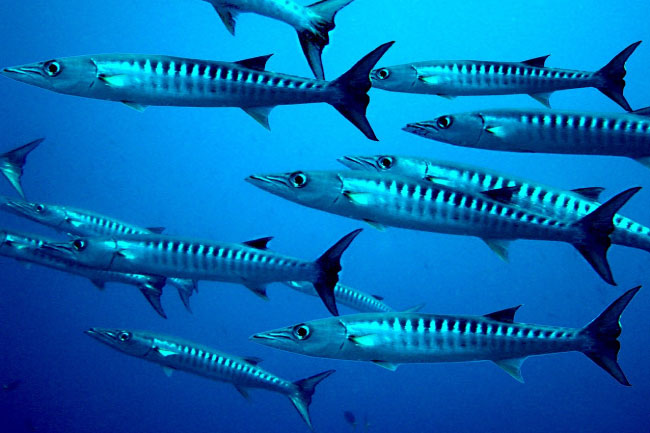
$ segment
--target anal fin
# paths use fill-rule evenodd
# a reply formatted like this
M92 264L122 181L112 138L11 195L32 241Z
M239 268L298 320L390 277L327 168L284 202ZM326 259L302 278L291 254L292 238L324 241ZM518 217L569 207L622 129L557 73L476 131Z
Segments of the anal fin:
M257 122L268 130L270 130L269 120L268 119L270 112L274 107L272 106L266 106L262 107L242 107L242 110L252 117Z
M544 105L545 107L550 108L551 108L550 101L550 97L552 93L553 92L549 92L547 93L543 93L529 94L532 98Z
M506 240L498 239L491 239L481 238L491 250L503 261L507 263L509 262L509 252L508 250L510 241Z
M650 156L646 156L644 157L634 158L637 162L643 165L647 168L650 168Z
M246 287L257 296L266 301L268 301L269 300L266 289L266 286L253 284L252 283L250 284L245 284L245 288Z
M127 101L121 101L122 103L128 107L133 109L139 112L143 112L149 106L133 102Z
M162 366L162 369L165 374L167 377L171 377L173 373L173 369L169 367L165 366Z
M230 9L213 5L213 6L220 17L226 28L233 36L235 35L236 21L237 12Z
M520 382L524 384L524 380L521 374L521 366L526 359L526 356L521 358L515 358L499 360L492 361L511 376Z
M371 220L365 219L364 218L364 222L365 222L377 230L382 232L386 230L386 226L385 226L382 224Z
M399 366L399 364L378 360L373 360L372 362L376 365L391 371L396 371L396 370Z

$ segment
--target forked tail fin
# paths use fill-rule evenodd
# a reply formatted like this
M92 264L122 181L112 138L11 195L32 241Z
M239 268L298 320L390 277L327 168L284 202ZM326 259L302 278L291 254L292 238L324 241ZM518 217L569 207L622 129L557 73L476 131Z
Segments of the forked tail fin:
M45 138L40 138L6 153L0 155L0 160L4 160L8 164L3 164L0 168L2 173L12 185L24 200L25 196L21 184L21 177L23 173L23 167L26 161L27 155L39 145Z
M632 110L629 104L623 94L625 83L624 78L626 74L625 63L641 42L637 41L629 46L616 56L605 66L596 72L596 76L600 77L603 81L601 85L596 88L627 111Z
M345 73L335 80L331 82L331 86L338 88L340 90L338 98L329 103L359 129L368 138L375 141L378 141L366 117L366 110L369 103L369 97L367 93L371 87L371 82L369 76L372 69L387 50L392 46L394 42L389 42L380 46L365 56Z
M298 30L298 35L301 47L313 73L316 78L321 80L325 80L321 57L324 47L329 44L329 32L335 28L334 18L337 12L354 0L321 0L307 7L313 15L311 22L313 29Z
M316 386L323 380L335 372L335 370L329 370L313 376L294 382L296 388L296 392L288 396L299 413L310 429L313 429L309 412L309 408Z
M607 259L607 252L611 244L609 236L613 231L614 227L612 219L621 207L635 194L642 188L636 186L618 194L603 204L591 213L573 224L579 227L583 230L583 238L573 244L575 248L579 251L592 267L601 277L605 281L609 284L616 285Z
M642 286L639 286L629 290L617 299L595 319L582 329L581 333L587 337L587 343L582 352L588 357L612 376L620 383L626 386L631 386L618 363L617 358L621 343L617 340L621 333L620 317L623 312L631 300Z
M338 282L338 274L341 269L340 259L343 253L363 229L356 229L342 238L325 252L322 256L314 262L318 268L318 275L316 280L313 284L319 296L332 315L338 315L338 310L336 304L334 293L335 286Z

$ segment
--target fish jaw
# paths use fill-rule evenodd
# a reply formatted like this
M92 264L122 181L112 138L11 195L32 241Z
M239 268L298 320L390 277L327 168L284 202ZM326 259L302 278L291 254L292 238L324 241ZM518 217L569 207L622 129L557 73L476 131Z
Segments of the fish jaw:
M82 96L86 96L87 90L97 81L97 66L90 56L77 56L50 60L34 63L4 68L0 73L5 76L14 80L60 93Z

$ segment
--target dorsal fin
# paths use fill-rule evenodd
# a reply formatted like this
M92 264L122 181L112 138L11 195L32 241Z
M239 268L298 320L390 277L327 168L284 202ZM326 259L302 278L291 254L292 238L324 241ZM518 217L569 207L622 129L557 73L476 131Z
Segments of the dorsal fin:
M253 365L257 365L263 361L261 358L257 357L243 357L245 358L241 358L248 363Z
M268 60L273 54L261 56L240 60L235 62L237 64L253 70L264 71Z
M146 229L155 234L162 234L165 229L165 227L146 227L148 228Z
M546 59L551 55L544 55L546 56L542 56L534 58L524 61L520 62L523 64L534 67L545 67L545 63Z
M632 114L643 116L650 116L650 107L647 107L643 108L629 112Z
M375 295L374 294L370 296L374 297L373 298L379 301L383 301L384 299L384 297L383 296Z
M267 250L268 248L268 243L274 238L272 237L263 237L261 238L255 239L243 242L243 244L257 249L263 250Z
M499 202L510 204L512 200L513 195L519 192L521 186L512 186L484 191L480 192L485 196Z
M595 201L599 200L600 195L605 189L601 187L588 187L584 188L576 188L571 191L580 195L585 198Z
M491 313L484 315L484 317L492 319L498 321L508 323L513 323L516 311L522 306L520 305L513 307Z

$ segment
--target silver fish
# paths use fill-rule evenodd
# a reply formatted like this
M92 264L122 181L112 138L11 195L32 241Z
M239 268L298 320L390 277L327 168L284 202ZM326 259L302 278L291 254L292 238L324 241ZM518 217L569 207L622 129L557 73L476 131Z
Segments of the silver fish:
M162 233L164 227L142 227L94 212L82 209L66 206L27 201L5 197L0 201L0 209L7 211L67 234L76 236L89 237L114 236L126 236L136 234L157 234ZM180 297L187 310L191 312L190 299L193 292L197 291L197 283L191 279L167 278L168 282L177 288Z
M10 183L23 198L25 197L21 183L21 178L23 173L23 169L28 154L36 148L45 138L39 138L29 143L7 152L0 155L0 171Z
M552 92L559 90L592 87L596 88L627 111L632 110L623 94L625 83L625 62L642 41L638 41L629 46L610 61L606 66L595 72L549 68L544 65L548 55L521 62L503 62L464 60L457 61L445 60L420 62L381 68L371 71L372 87L399 92L435 94L445 97L475 95L528 94L541 103L550 107L549 99Z
M319 1L306 7L291 0L205 0L213 5L227 29L234 37L235 33L236 19L239 13L253 13L275 19L291 25L297 32L303 52L315 77L321 80L325 80L321 57L324 47L329 44L329 32L335 28L334 18L337 12L354 0L329 0Z
M575 351L582 352L623 385L630 385L617 361L620 344L617 339L621 333L620 316L641 286L628 291L616 300L596 318L583 328L570 328L521 323L514 322L515 313L520 306L499 311L483 316L457 316L414 313L367 313L316 320L253 335L252 340L271 347L309 356L373 362L383 367L393 370L401 363L461 362L487 360L492 361L522 383L520 367L528 356L552 353Z
M597 201L604 188L597 187L581 188L567 191L480 167L453 162L416 157L389 155L377 155L373 156L346 156L338 160L351 169L375 171L383 173L413 177L456 188L482 194L490 198L528 210L541 213L555 219L576 221L593 211L600 205ZM610 236L612 243L641 249L650 252L650 228L618 214L613 219L615 228ZM507 243L486 240L489 246L503 258L507 259Z
M578 221L568 222L499 202L483 195L409 177L359 171L333 172L309 172L297 171L291 173L251 176L246 180L262 189L303 205L336 214L366 221L373 225L388 226L452 234L469 235L491 240L518 239L556 240L571 243L607 283L615 285L607 260L606 254L611 242L608 235L614 230L612 219L615 214L640 188L631 188L619 194Z
M432 120L408 124L403 130L429 139L466 147L517 152L625 156L633 159L650 168L650 108L645 108L629 113L598 113L552 110L531 110L505 109L485 110L440 116Z
M124 273L94 269L80 264L74 261L48 254L41 247L44 243L57 241L43 236L5 230L0 230L0 255L13 258L20 261L33 263L87 278L98 288L103 290L106 282L116 282L136 286L154 309L161 317L167 318L161 303L162 288L166 281L164 277L131 273Z
M161 365L168 377L176 369L214 380L233 384L244 397L248 398L247 388L265 389L285 395L289 398L307 425L312 429L309 408L316 385L336 371L330 370L302 380L291 382L277 376L263 369L257 365L261 360L257 358L241 358L189 342L148 332L113 329L90 328L85 333L100 342L123 353Z
M311 281L325 305L332 314L338 314L333 291L338 279L338 273L341 269L340 260L342 254L362 229L358 229L343 237L315 261L307 261L280 254L260 247L257 240L251 244L241 243L230 243L188 239L161 235L134 235L122 238L81 238L68 242L46 243L42 247L50 252L95 268L107 270L161 275L198 280L212 280L242 284L260 296L266 297L266 284L273 282L300 281Z
M270 55L248 59L237 62L223 62L154 55L128 54L103 54L61 58L3 69L1 73L13 79L60 93L92 98L123 102L134 109L143 110L147 105L209 107L239 107L268 129L268 115L273 106L324 102L330 104L358 128L370 139L377 140L365 114L369 99L367 93L371 86L369 75L370 70L394 42L389 42L382 45L365 56L348 71L334 81L317 80L266 71L265 66Z
M334 295L337 305L345 305L358 311L365 312L390 312L395 310L383 302L383 298L379 296L370 294L339 283L338 282L334 288ZM313 296L319 296L312 283L306 282L302 282L292 281L284 283L289 287L299 292Z

